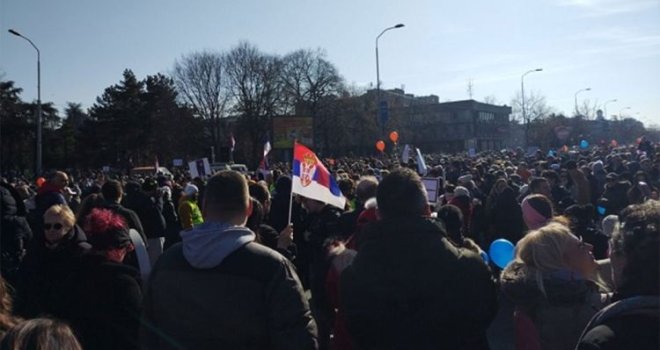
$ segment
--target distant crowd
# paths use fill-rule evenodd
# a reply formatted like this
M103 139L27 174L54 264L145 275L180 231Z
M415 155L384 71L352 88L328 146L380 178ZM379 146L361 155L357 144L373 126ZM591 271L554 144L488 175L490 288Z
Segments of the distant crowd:
M660 200L660 146L642 137L638 144L557 151L539 150L532 154L516 149L469 154L433 154L403 163L397 156L323 158L347 202L343 209L318 200L292 194L293 176L291 163L277 163L249 174L225 170L204 178L190 178L189 174L134 176L91 170L53 171L40 178L5 177L0 180L1 212L0 349L496 349L505 337L517 349L660 349ZM516 246L512 260L500 267L489 256L491 243L502 239ZM511 323L512 335L487 332L495 320ZM439 189L426 189L424 179L440 184Z

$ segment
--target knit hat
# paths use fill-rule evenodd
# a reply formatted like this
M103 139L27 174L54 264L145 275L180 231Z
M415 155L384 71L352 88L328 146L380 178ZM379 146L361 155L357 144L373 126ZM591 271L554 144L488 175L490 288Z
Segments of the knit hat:
M455 197L464 196L470 196L470 193L468 189L462 186L457 186L454 190L454 195Z
M525 223L530 230L535 230L544 226L552 219L552 215L546 215L547 213L547 208L544 208L543 201L538 199L544 198L542 197L537 197L531 198L530 196L526 196L521 205L522 212ZM550 213L553 211L550 207ZM544 211L546 214L543 214Z
M199 192L199 190L197 186L193 184L189 183L184 187L183 193L187 196L191 196Z
M591 168L593 172L598 172L603 171L604 167L603 163L600 159L592 164Z

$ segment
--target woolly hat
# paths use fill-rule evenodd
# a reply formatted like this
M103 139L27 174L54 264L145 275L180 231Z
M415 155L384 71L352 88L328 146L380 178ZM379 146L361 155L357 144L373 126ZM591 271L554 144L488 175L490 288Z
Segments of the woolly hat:
M193 184L189 183L188 183L183 190L183 193L187 196L191 196L199 192L199 190L197 186Z
M453 194L454 194L455 197L464 196L470 196L470 193L468 189L462 186L457 186L454 190Z
M524 221L527 226L530 230L535 230L544 226L552 219L552 208L547 208L544 204L545 202L541 199L544 197L537 197L531 198L530 196L526 196L521 205L522 212ZM548 209L549 209L550 213L548 213Z
M594 162L591 167L592 172L599 172L603 171L604 167L603 163L601 160L597 160L599 161Z

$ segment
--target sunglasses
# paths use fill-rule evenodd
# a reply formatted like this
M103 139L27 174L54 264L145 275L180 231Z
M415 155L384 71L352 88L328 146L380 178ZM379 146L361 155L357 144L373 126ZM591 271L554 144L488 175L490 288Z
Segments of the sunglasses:
M49 223L45 223L43 227L44 227L45 230L50 230L51 228L56 230L60 230L63 226L62 224L58 223L53 224Z

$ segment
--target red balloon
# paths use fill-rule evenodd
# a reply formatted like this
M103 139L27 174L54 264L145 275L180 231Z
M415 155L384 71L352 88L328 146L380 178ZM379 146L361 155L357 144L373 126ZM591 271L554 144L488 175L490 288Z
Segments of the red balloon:
M385 143L381 140L380 140L376 143L376 147L378 151L383 152L384 152L385 148Z
M41 187L46 181L47 180L43 177L40 177L36 179L36 183L37 187Z
M392 131L389 135L390 140L394 143L397 143L399 138L399 135L397 131Z

